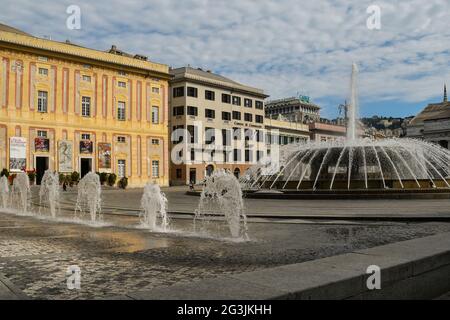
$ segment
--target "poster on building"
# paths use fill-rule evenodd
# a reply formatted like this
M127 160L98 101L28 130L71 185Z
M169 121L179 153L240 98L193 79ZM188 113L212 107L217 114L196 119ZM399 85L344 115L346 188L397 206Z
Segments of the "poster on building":
M58 168L59 172L66 173L73 172L73 145L72 141L64 140L62 140L58 142Z
M26 171L26 156L27 142L25 138L19 137L10 137L10 171L15 172Z
M49 139L41 137L36 137L34 142L35 146L35 151L38 152L49 152L50 145L49 140Z
M111 150L112 148L110 143L98 143L98 162L99 160L98 166L100 170L102 170L107 171L111 169Z
M92 141L88 140L81 140L80 143L80 153L83 154L92 154L93 150L93 145Z

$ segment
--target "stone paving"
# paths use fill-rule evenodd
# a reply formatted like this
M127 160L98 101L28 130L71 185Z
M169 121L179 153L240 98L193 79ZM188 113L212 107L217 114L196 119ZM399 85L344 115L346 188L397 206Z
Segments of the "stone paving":
M305 261L347 252L354 250L450 231L450 223L362 223L327 221L318 224L313 221L265 219L250 219L249 230L251 242L236 242L220 239L192 236L192 220L181 217L172 217L172 227L179 233L159 234L137 229L138 219L134 217L104 215L104 220L115 225L101 228L69 223L59 223L8 214L0 213L0 273L32 299L98 299L125 294L129 292L144 290L228 274L238 273ZM68 290L66 283L66 269L73 264L81 267L81 290ZM72 213L64 212L67 217Z

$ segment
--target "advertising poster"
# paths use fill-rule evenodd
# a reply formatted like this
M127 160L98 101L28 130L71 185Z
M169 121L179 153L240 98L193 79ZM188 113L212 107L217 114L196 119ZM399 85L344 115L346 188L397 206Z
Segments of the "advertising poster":
M72 141L65 140L61 140L58 144L58 164L59 172L68 173L73 172L73 164L72 166L73 160L73 145Z
M36 137L35 140L35 151L38 152L49 152L50 145L49 140L49 139L41 137Z
M93 150L93 145L92 141L88 140L83 140L81 141L80 142L80 153L83 154L92 154Z
M112 169L111 168L111 151L112 147L110 143L98 143L98 158L99 163L98 165L99 169L108 170Z
M26 171L26 156L27 142L25 138L19 137L10 137L10 171L15 172Z

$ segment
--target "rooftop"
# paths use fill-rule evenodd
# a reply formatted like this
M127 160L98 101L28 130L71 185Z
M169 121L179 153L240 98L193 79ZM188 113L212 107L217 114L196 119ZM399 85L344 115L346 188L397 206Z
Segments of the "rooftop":
M307 100L302 97L290 97L286 98L269 101L266 104L266 108L276 107L283 106L305 105L313 108L319 110L320 108L319 106Z
M442 102L438 103L433 103L429 104L419 113L410 121L409 125L413 126L422 124L426 121L444 119L450 118L450 103L447 99L447 92L445 84L444 86L444 97Z
M187 67L183 67L172 69L170 70L170 74L174 76L172 81L176 82L189 79L188 80L196 81L206 83L217 86L224 87L228 88L232 90L236 90L245 92L265 98L269 96L264 93L264 90L245 85L218 74L214 73L209 70L204 70L200 68L194 68L189 66Z

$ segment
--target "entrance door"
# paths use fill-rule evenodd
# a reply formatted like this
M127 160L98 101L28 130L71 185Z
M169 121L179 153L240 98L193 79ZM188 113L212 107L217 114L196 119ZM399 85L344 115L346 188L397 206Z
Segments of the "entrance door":
M36 157L36 184L39 185L40 185L44 174L47 169L48 171L49 165L49 158L47 157Z
M80 163L81 171L80 169L81 178L82 178L88 173L92 171L92 159L88 158L81 158Z
M189 182L193 183L195 186L196 182L196 170L195 168L191 168L190 170L189 177Z

